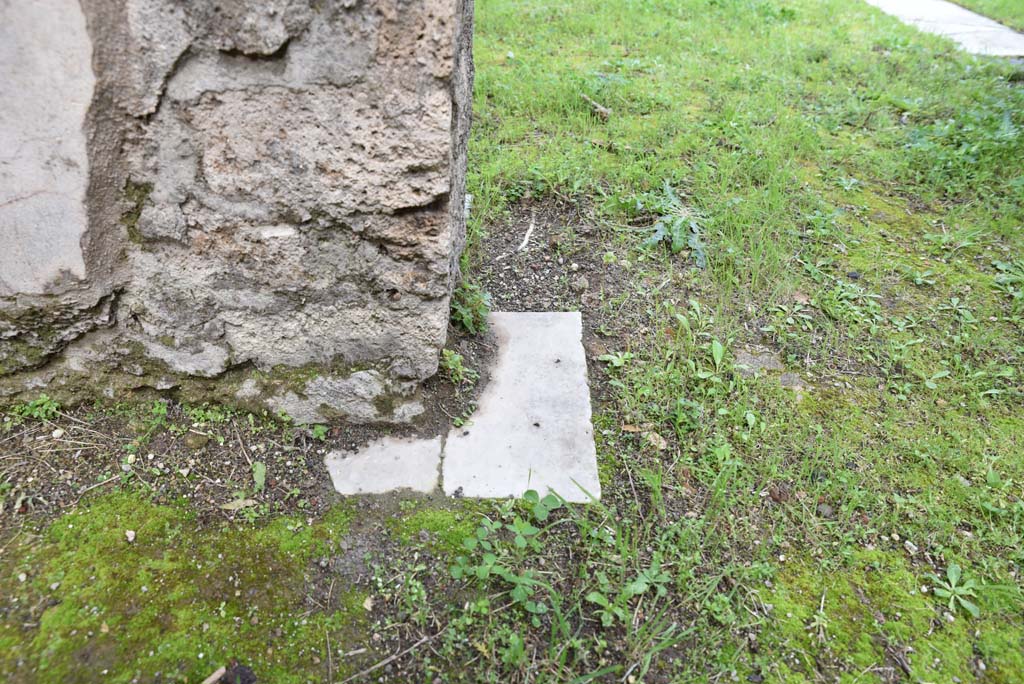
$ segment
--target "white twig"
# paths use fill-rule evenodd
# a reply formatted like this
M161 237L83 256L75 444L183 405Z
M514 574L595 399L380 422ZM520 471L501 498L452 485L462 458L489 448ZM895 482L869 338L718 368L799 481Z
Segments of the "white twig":
M388 657L382 660L376 664L342 681L341 684L346 684L351 681L362 678L383 667L414 650L426 642L437 636L437 633L434 636L421 638L418 642L401 652Z
M613 112L608 108L603 106L588 96L584 93L580 93L583 100L589 104L595 114L603 121L607 122Z
M531 219L529 226L521 243L518 247L516 251L523 251L527 248L529 240L535 228L535 224L532 218Z
M226 672L226 667L222 666L219 668L202 682L202 684L215 684L220 681L220 680Z
M532 217L530 223L522 241L518 247L514 250L505 254L499 256L495 258L495 261L500 261L510 256L515 253L524 251L527 247L530 239L535 228L535 223Z

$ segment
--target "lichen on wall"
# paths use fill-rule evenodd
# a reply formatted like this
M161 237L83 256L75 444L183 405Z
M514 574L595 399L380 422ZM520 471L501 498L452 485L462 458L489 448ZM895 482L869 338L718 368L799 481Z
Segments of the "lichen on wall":
M88 388L109 394L132 387L177 388L200 381L222 394L230 375L237 401L294 413L297 419L408 420L418 412L414 397L420 382L435 373L447 330L448 303L464 238L465 150L470 105L472 8L470 0L225 0L207 3L170 0L82 0L93 49L94 92L85 127L89 148L88 220L82 241L86 274L77 279L93 298L81 298L87 322L67 326L73 333L43 335L17 323L0 324L0 393L12 397L39 385L79 395ZM296 388L260 380L285 368L323 368ZM0 321L12 321L19 294L0 292ZM56 303L54 290L26 307L32 312ZM25 353L26 340L39 338L35 353Z

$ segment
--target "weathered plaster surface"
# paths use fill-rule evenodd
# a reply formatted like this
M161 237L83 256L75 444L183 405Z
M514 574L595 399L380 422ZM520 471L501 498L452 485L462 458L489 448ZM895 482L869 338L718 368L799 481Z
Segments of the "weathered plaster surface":
M77 366L88 358L93 377L116 378L118 387L183 385L181 378L220 379L246 368L260 378L231 389L239 400L296 413L297 419L405 420L417 412L416 386L435 372L464 236L465 154L471 90L472 0L228 0L206 3L165 0L83 0L77 26L75 58L87 64L90 51L96 84L76 75L66 87L83 101L57 122L77 147L76 199L66 209L77 219L54 222L63 247L44 251L56 258L49 277L41 258L23 256L0 284L0 393L17 394L26 386L80 387ZM71 308L60 334L40 335L44 322L12 321L14 312L58 310ZM47 0L38 18L0 3L14 18L0 27L1 38L55 13L70 0ZM45 250L28 222L17 218L15 240L23 249ZM81 291L62 303L56 282L74 278ZM25 137L30 128L19 124L2 130L5 141ZM288 369L318 367L325 369L294 379ZM41 124L48 153L54 124ZM42 53L55 42L49 34L37 48ZM27 161L42 168L40 153Z
M6 141L0 149L0 233L5 247L0 250L0 295L41 294L59 282L85 278L85 265L79 242L87 227L85 200L88 177L86 138L82 125L91 101L95 81L90 67L91 47L84 16L76 0L40 0L26 3L0 2L0 24L25 28L5 36L0 45L0 140ZM51 40L55 31L64 36L60 42Z

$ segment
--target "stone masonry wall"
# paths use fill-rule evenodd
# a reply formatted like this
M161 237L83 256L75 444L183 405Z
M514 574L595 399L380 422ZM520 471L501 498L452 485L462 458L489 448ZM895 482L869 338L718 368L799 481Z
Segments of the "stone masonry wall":
M465 172L472 76L472 0L71 0L0 1L0 343L0 404L44 391L66 400L104 394L113 398L140 388L175 391L190 401L213 399L286 412L299 421L408 421L421 409L415 398L420 382L435 373L447 330L449 300L465 235Z

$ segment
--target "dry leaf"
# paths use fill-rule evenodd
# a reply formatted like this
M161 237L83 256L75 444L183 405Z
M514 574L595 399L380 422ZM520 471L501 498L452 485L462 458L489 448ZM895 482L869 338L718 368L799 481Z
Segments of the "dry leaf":
M662 436L655 432L647 432L646 437L647 441L655 448L660 451L667 449L668 445L667 441Z
M630 424L625 424L621 426L622 431L630 433L638 433L643 430L638 426Z
M373 598L369 596L363 601L363 608L367 611L372 611L374 603Z
M221 509L229 511L236 511L251 506L256 505L256 501L252 499L237 499L226 504L220 506Z

